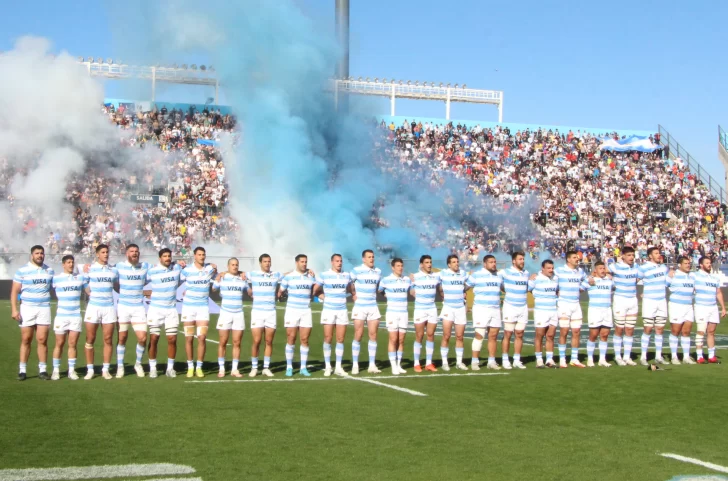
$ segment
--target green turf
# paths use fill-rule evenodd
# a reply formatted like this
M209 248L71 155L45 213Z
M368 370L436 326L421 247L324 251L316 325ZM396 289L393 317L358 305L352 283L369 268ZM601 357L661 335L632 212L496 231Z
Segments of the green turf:
M402 379L390 379L388 367L380 376L360 376L427 395L417 396L361 381L333 379L312 382L245 382L202 383L184 378L137 379L129 368L123 380L71 381L65 378L66 360L64 355L62 380L55 382L38 381L35 351L28 365L30 378L23 383L16 382L19 329L9 316L8 302L0 303L0 367L0 427L0 468L36 468L124 464L171 463L192 466L203 480L514 480L668 480L683 474L719 474L706 468L660 457L657 453L675 453L728 467L726 422L728 370L725 365L668 366L665 372L650 373L643 367L537 370L531 362L526 371L511 371L504 375L435 377L426 373ZM284 379L283 309L278 311L279 330L273 358L277 379ZM317 370L322 360L321 329L315 314L309 363ZM205 381L216 380L216 344L208 343ZM386 331L380 331L378 356L380 367L386 367ZM249 370L250 332L245 331L241 369ZM410 376L412 334L408 334L405 365ZM133 334L127 348L126 363L134 362ZM166 344L162 339L159 359L161 371L166 357ZM182 335L178 340L178 362L185 359ZM347 338L345 360L350 361L351 327ZM368 359L365 340L362 344L362 366ZM97 338L97 363L101 354L101 337ZM534 348L526 346L523 353L531 357ZM80 361L77 372L83 375L85 362ZM725 323L720 328L721 337L728 334ZM466 340L466 358L470 357L470 342ZM212 328L209 339L217 340L217 332ZM454 357L454 338L449 352ZM324 379L318 370L313 378ZM176 363L181 372L185 363Z

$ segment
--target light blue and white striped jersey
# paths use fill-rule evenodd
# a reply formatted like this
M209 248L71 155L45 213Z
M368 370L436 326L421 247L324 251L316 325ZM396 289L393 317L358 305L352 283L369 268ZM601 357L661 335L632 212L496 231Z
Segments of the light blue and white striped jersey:
M415 309L434 309L437 288L441 283L439 272L433 272L428 274L420 270L414 274L414 280L412 283L412 288L415 294L415 301L414 305Z
M695 304L702 306L713 306L717 305L716 295L717 291L720 287L720 281L717 275L711 273L707 273L701 269L694 273L695 291Z
M198 307L207 307L209 304L210 287L216 275L216 270L209 264L205 264L201 269L193 264L185 267L181 272L180 280L186 284L183 300L183 306Z
M510 267L503 270L499 271L499 276L501 277L505 291L505 295L504 302L514 307L522 307L527 305L527 295L529 274L527 270L519 271L514 267Z
M353 268L350 274L355 288L356 296L355 307L377 307L377 286L381 278L381 271L378 267L370 268L362 264L362 265Z
M449 268L440 271L440 278L443 290L443 305L454 308L461 308L465 306L464 299L464 295L465 283L468 277L468 273L463 270L453 271Z
M593 277L595 284L591 287L586 279L582 284L582 288L588 293L589 299L589 307L598 308L610 308L612 304L612 293L614 286L614 282L606 276L602 278L595 276Z
M89 305L100 307L114 307L113 290L114 284L119 278L118 272L115 267L94 262L90 267L87 275L88 279L88 287L90 290Z
M77 318L81 317L81 294L88 285L88 280L85 275L81 274L76 275L72 274L68 274L64 272L53 277L53 287L56 293L57 301L58 299L56 317L70 317Z
M119 290L118 305L133 307L143 306L143 289L146 283L147 274L148 270L152 268L151 264L144 262L139 262L136 266L127 261L117 263L115 267L118 273L119 283Z
M223 312L236 313L242 312L243 293L248 287L248 283L241 279L239 275L236 276L228 273L226 273L220 281L215 280L213 283L213 288L220 291L221 301L220 307Z
M260 271L252 271L248 273L248 280L253 292L253 310L270 312L275 310L276 295L279 283L282 277L280 273L271 271L267 273Z
M408 293L411 286L411 280L405 276L399 277L394 274L390 274L381 280L378 290L385 293L387 301L387 313L408 313Z
M474 298L473 304L477 306L495 307L500 308L502 279L497 272L493 273L483 268L470 274L465 282L468 286L473 288Z
M668 277L667 281L667 285L670 291L670 302L672 303L684 305L692 305L693 301L693 295L695 288L695 276L693 272L687 273L677 270L672 278Z
M286 308L302 310L306 310L310 308L310 304L313 287L316 283L315 278L307 273L301 273L295 270L283 276L280 284L280 288L288 292L288 299L286 303Z
M21 284L20 298L23 305L39 307L50 307L51 294L50 291L54 274L54 270L50 267L46 265L38 266L29 261L27 264L18 269L14 276L13 281Z
M580 302L580 292L581 286L586 277L586 276L581 268L572 269L565 265L556 268L554 272L558 280L558 298L559 302L576 303Z
M147 279L151 284L150 307L165 309L176 307L176 293L180 282L181 270L179 264L171 264L169 268L163 266L159 264L147 272Z
M635 265L631 266L621 261L609 265L608 268L609 272L613 275L613 278L615 289L614 295L625 298L636 298L637 292L636 284L639 277L639 270Z
M528 280L528 290L532 292L534 299L534 308L541 311L557 311L557 293L560 283L559 278L555 275L550 278L545 275L540 271L534 280Z
M658 264L648 261L638 267L639 274L643 284L643 299L666 300L666 289L668 269L664 264Z
M346 290L351 281L350 273L342 272L337 273L332 270L328 270L317 275L315 280L318 285L322 286L324 293L324 299L323 308L327 310L340 311L346 311Z

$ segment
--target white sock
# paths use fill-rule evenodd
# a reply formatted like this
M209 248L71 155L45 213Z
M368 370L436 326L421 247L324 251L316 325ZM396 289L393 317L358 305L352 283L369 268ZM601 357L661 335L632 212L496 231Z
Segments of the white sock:
M157 364L157 363L156 359L149 359L150 372L156 370Z
M399 349L401 350L398 350L396 355L397 359L397 365L401 367L401 362L403 358L403 350Z
M448 362L449 347L441 347L440 350L442 362L443 364L447 364Z
M359 356L360 350L360 342L356 340L352 341L352 362L357 365Z
M592 341L587 341L587 354L588 360L593 361L593 357L596 346L596 343Z
M432 364L432 360L434 353L434 342L428 341L426 341L426 365L428 365Z
M640 340L641 340L641 358L646 360L649 348L650 334L643 333Z
M223 357L218 357L218 360L219 370L223 371L225 367L225 358Z
M419 366L420 364L420 360L422 344L414 341L413 348L414 365Z
M172 370L174 368L174 364L175 360L173 359L168 359L167 364L167 368L168 370Z
M678 352L679 338L676 336L670 333L669 338L669 346L671 351L671 355L674 359L678 357Z
M680 341L680 342L684 357L688 357L690 352L691 338L688 336L681 336Z
M368 347L369 363L370 367L374 367L375 365L377 346L377 342L375 341L371 341L371 339L368 343Z
M300 350L300 368L303 369L307 369L307 360L309 352L309 348L310 347L301 345L299 348Z
M600 361L606 360L606 357L608 349L608 342L606 341L599 341L599 355Z
M144 346L137 344L136 347L136 357L135 362L139 365L142 361L143 355L145 351L145 346Z
M251 368L257 370L258 368L258 361L259 363L258 357L251 357Z
M455 349L456 353L456 360L457 364L461 364L463 359L464 350L465 349L461 347L461 348L456 347Z
M709 359L714 358L715 356L715 347L711 348L709 346L708 351L708 355Z
M337 343L335 347L336 364L336 368L339 369L341 368L341 363L343 358L344 350L344 344L342 343Z
M658 334L656 333L654 337L655 355L657 357L661 357L662 355L663 341L663 336L662 334Z
M270 356L264 356L264 360L263 367L265 369L269 369L271 359Z
M323 349L325 364L326 368L330 369L331 365L331 344L329 343L324 343L323 345Z
M234 371L238 369L239 359L233 359L232 362L232 370Z
M27 363L24 362L20 362L19 365L19 373L26 373L27 369Z
M614 335L613 338L613 343L615 358L620 359L618 358L622 358L622 337L620 336Z
M116 351L117 353L117 365L119 366L123 366L124 364L125 350L126 349L124 345L117 345Z
M633 344L633 336L623 336L624 354L623 358L629 359L631 356L631 352Z
M394 369L397 367L396 352L394 351L388 351L388 355L389 359L392 369Z
M287 365L287 369L292 369L293 367L293 361L295 350L295 345L287 344L286 343L285 352L285 356Z

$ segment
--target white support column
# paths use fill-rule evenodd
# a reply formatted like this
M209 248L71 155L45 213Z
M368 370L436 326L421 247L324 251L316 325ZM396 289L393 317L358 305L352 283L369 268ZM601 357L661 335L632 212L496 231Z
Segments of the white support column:
M339 83L338 79L334 79L334 103L335 111L338 111L338 94L339 96L338 87Z
M215 92L214 101L216 106L219 105L218 97L219 95L219 81L220 80L216 79L215 84Z
M396 88L394 82L391 87L391 110L390 114L391 116L395 116L395 98L396 100L395 94L395 90Z
M498 105L498 122L501 123L503 122L503 92L501 92L500 97L500 101Z
M156 87L156 67L151 67L152 77L152 86L151 101L153 102L155 101Z
M446 108L446 120L450 120L450 106L451 100L450 102L451 93L451 89L447 88Z

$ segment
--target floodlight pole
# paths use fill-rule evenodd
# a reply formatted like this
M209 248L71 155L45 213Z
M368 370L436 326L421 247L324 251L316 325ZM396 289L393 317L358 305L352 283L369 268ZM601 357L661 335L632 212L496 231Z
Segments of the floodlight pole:
M340 56L337 66L336 77L339 79L347 79L349 75L349 0L335 0L335 9L336 35L340 50ZM348 110L348 100L346 96L342 94L341 98L336 98L336 107L339 112L346 113Z

